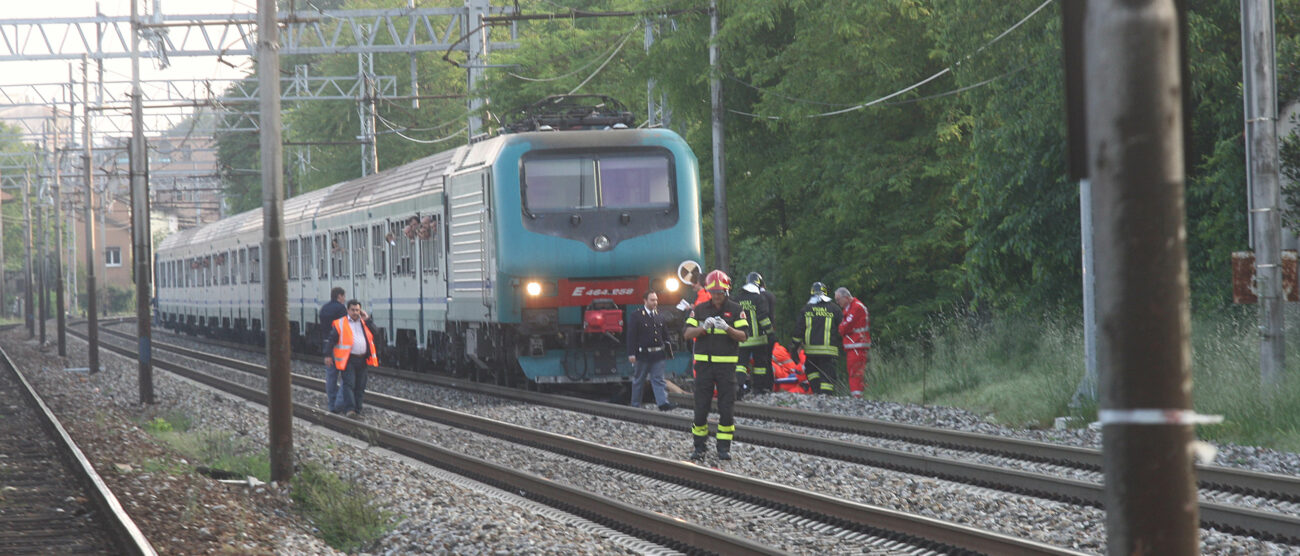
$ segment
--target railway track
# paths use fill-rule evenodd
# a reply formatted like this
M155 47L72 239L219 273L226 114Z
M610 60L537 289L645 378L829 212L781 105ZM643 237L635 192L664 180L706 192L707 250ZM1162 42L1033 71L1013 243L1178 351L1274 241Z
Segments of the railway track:
M735 404L738 416L868 437L874 437L1059 466L1082 471L1087 480L1031 471L1016 470L906 451L872 447L853 442L746 426L737 433L737 441L794 451L1058 501L1101 508L1105 497L1100 475L1101 455L1097 450L970 433L746 403ZM1300 521L1293 510L1300 497L1300 482L1295 477L1213 466L1198 466L1198 480L1203 491L1221 493L1220 498L1235 500L1232 504L1202 501L1200 512L1203 527L1290 544L1300 544ZM453 378L380 368L376 374L529 403L676 430L689 428L689 417L567 397L481 384ZM178 346L157 343L158 348L225 364L231 360ZM1282 507L1277 511L1262 511L1249 506L1262 501ZM257 372L260 366L243 363L245 372Z
M1044 554L1076 554L1068 550L951 523L870 506L709 469L689 463L651 456L375 393L367 393L367 404L528 446L722 497L737 505L756 506L769 513L786 513L790 520L812 520L852 538L872 537L876 546L893 546L892 550L922 553ZM697 527L685 532L672 530L686 523L615 502L593 501L605 498L573 491L543 493L541 486L560 487L557 482L523 475L477 458L462 456L368 424L331 415L316 408L295 404L296 416L496 486L515 491L615 529L681 550L723 553L770 553L770 548L724 534L714 538L715 532ZM195 366L157 359L158 351L169 351L262 377L266 370L260 366L155 342L154 366L265 404L265 392L191 370ZM293 384L323 392L324 384L319 379L295 375ZM106 343L101 347L129 356L130 349ZM623 520L624 511L636 516ZM109 333L129 339L129 334ZM648 523L663 530L648 529Z
M154 555L154 550L40 397L22 375L7 354L0 350L0 440L0 538L0 554L41 554L106 553Z

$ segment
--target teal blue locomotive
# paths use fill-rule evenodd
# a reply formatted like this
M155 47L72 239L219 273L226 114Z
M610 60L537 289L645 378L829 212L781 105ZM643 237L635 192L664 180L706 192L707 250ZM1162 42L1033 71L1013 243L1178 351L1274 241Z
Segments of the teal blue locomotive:
M702 259L697 159L680 135L665 129L632 129L626 112L576 111L568 104L566 113L530 116L529 126L285 201L291 331L296 349L318 354L321 331L317 313L335 285L362 302L375 321L382 365L455 374L505 384L613 383L627 380L631 370L623 354L623 326L627 312L640 305L643 292L652 287L661 295L661 306L672 307L690 287L677 278L679 262ZM264 337L261 209L168 236L156 250L157 316L162 326L181 332L256 343ZM668 372L687 373L689 355L679 348Z

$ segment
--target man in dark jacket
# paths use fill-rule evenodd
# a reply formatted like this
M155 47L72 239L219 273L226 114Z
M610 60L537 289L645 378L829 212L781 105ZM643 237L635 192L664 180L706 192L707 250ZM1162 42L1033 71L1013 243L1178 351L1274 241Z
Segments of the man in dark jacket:
M811 297L801 312L801 317L796 323L796 333L794 339L796 351L801 344L807 357L805 368L806 374L815 394L834 394L837 361L842 340L838 331L842 318L841 308L829 298L826 286L820 282L815 282L811 288Z
M330 300L322 306L319 312L320 329L322 345L328 348L328 338L334 321L347 315L347 310L344 304L345 296L345 290L341 287L333 287L330 293ZM339 372L331 362L327 362L326 379L327 409L332 412L337 413L341 412L339 396Z
M773 386L771 371L771 348L768 342L768 335L772 327L771 306L761 287L761 275L756 272L750 272L743 286L731 294L731 298L743 308L750 321L753 332L746 340L740 343L739 360L736 370L738 384L737 401L741 400L747 392L762 394L771 393Z
M658 408L662 411L667 411L677 407L668 401L665 389L664 371L669 353L667 329L664 321L658 311L658 295L652 289L643 293L643 307L632 312L629 316L626 339L628 360L633 364L634 370L631 387L631 406L640 408L642 400L642 385L648 380L651 386Z

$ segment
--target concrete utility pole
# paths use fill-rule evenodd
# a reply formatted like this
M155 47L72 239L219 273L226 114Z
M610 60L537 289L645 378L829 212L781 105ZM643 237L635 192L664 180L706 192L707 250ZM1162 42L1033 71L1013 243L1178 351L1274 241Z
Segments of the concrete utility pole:
M133 260L136 291L137 334L138 340L139 399L142 404L155 403L152 379L151 346L151 264L152 256L147 174L147 157L143 125L142 93L140 88L139 45L141 29L136 0L131 0L131 16L134 32L132 39L132 133L129 152L131 198L132 202Z
M45 212L45 180L42 178L42 186L38 188L34 219L36 228L35 235L36 244L35 253L38 298L37 303L37 313L38 343L43 347L46 343L46 322L48 314L48 253L47 230ZM47 133L44 139L48 145L49 137Z
M1277 125L1275 53L1273 0L1241 0L1242 24L1244 107L1249 214L1250 218L1251 246L1255 253L1256 285L1259 299L1261 340L1260 353L1261 387L1267 395L1280 383L1285 366L1284 305L1281 264L1281 203Z
M711 101L712 107L712 152L714 191L714 235L716 268L729 273L728 215L727 217L723 115L724 107L719 62L719 50L717 42L718 22L717 0L710 0L710 35L709 44Z
M281 135L279 33L276 21L276 0L258 0L258 47L257 66L261 95L260 105L261 117L260 133L264 238L262 247L265 272L263 283L266 306L266 346L268 375L269 449L272 482L289 481L293 475L293 455L291 379L291 350L288 313L286 245L283 226L284 181Z
M62 265L62 247L63 243L62 226L60 136L58 125L58 109L55 105L53 112L54 117L53 166L53 219L55 241L53 249L54 255L54 273L53 280L56 292L57 349L60 357L66 357L66 332L64 284Z
M26 262L25 271L25 294L24 317L28 333L28 339L35 338L34 294L32 244L33 246L32 221L30 206L30 191L31 174L29 168L25 173L25 177L22 194L23 198L25 253Z
M75 241L76 237L75 224L75 216L70 202L68 208L68 228L70 236L68 243L67 261L69 278L67 285L69 300L67 313L75 314L79 305L77 299L77 277ZM75 83L72 64L68 65L69 76L68 81L69 131L69 145L70 149L75 143L76 132L75 105Z
M83 114L84 119L83 130L83 142L84 146L83 163L85 174L85 201L83 212L86 248L86 270L88 361L88 373L95 373L99 371L98 350L98 317L97 313L95 255L95 227L93 215L94 193L93 165L90 110L88 92L88 57L83 55L82 60Z
M1103 461L1109 555L1197 554L1199 549L1198 507L1192 455L1196 417L1191 408L1188 275L1184 223L1184 167L1179 0L1089 0L1085 15L1087 154L1093 192L1096 256L1096 301L1098 313L1098 352L1102 383L1100 419L1104 431Z
M469 102L469 126L468 135L471 140L482 133L482 118L479 113L485 103L476 93L479 85L483 80L489 52L490 37L489 33L490 27L485 24L484 18L488 16L490 5L488 0L464 0L467 11L466 28L468 36L466 45L468 54L466 67L468 71L467 91Z

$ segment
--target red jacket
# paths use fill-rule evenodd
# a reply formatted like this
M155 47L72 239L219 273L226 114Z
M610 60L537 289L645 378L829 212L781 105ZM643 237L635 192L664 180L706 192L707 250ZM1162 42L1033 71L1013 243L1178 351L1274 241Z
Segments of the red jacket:
M855 298L844 308L843 318L839 326L838 331L843 340L843 346L845 350L860 349L867 349L871 348L870 322L869 313L863 303Z

